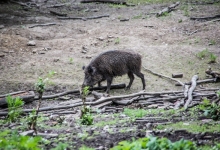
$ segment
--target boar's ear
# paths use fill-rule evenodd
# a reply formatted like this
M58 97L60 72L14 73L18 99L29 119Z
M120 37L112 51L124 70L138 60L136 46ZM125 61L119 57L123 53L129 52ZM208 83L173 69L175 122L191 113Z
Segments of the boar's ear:
M82 68L84 71L85 67L85 66L83 66Z

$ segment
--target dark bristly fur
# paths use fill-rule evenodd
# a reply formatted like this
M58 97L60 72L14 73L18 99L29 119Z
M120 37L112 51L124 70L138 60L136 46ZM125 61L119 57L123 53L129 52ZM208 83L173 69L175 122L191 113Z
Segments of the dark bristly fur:
M134 79L134 74L141 78L143 86L143 89L145 89L145 82L144 75L140 72L141 68L141 55L132 51L111 50L100 54L95 58L92 60L88 66L84 67L85 77L83 84L83 86L94 86L97 82L99 86L102 81L107 80L107 88L106 92L108 93L109 92L113 77L117 76L121 76L125 74L127 74L130 79L129 85L127 87L128 90L131 86Z

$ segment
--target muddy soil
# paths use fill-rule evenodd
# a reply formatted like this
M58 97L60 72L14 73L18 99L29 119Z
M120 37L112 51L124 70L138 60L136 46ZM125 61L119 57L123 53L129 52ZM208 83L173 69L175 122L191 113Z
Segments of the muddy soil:
M202 17L219 15L220 11L220 7L219 3L215 4L198 5L182 3L173 11L166 15L161 17L156 17L154 14L173 3L151 4L143 4L132 7L117 5L98 3L81 4L79 1L58 1L50 0L44 3L40 1L32 1L31 7L21 5L13 3L1 3L0 9L0 94L4 94L22 90L35 90L34 85L39 77L46 78L50 78L46 88L46 94L55 93L68 90L77 89L81 86L84 76L82 66L87 65L93 57L104 51L118 49L122 50L131 49L142 55L142 65L147 68L155 72L168 76L177 73L183 73L182 83L190 81L193 75L198 74L199 79L207 79L205 71L210 65L213 70L220 71L220 22L211 20L190 20L190 17ZM155 76L142 69L146 79L146 91L152 92L159 91L181 90L183 87L177 87L174 82ZM141 80L136 77L130 91L120 90L111 90L109 95L116 95L132 93L142 90ZM134 137L141 137L144 135L140 132L126 135L122 134L112 143L112 136L103 135L108 140L106 148L112 147L116 142ZM85 18L104 15L110 16L97 19L60 19L49 11L55 11L71 17L81 17ZM126 76L114 78L113 84L128 83L130 79ZM61 102L55 100L53 101L48 100L43 102L42 106L58 105ZM203 88L215 87L219 87L220 83L203 84ZM214 54L217 58L215 63L210 63L210 53ZM74 129L70 128L65 132L76 132L84 130L80 127ZM74 137L75 143L80 143L76 147L90 142L83 142L82 138L77 142L77 138ZM48 23L54 23L55 25L31 27L34 25ZM100 146L101 141L97 139L92 141L92 143L98 142L94 147ZM203 57L199 54L206 49L209 53ZM28 46L29 41L35 41L35 46ZM28 108L35 106L35 102L24 107ZM65 4L60 7L52 7L56 4ZM60 133L56 129L52 132ZM71 137L76 135L71 134Z

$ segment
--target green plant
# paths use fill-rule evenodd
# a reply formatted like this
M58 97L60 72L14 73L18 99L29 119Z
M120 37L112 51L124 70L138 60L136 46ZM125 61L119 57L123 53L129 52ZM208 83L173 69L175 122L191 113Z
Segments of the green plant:
M90 112L92 110L88 107L85 107L82 111L81 124L86 125L92 125L93 123L93 117Z
M40 77L35 85L36 90L39 94L39 97L42 96L43 93L45 88L45 83L47 79L44 80L41 78Z
M39 78L37 82L36 84L35 82L35 86L37 93L38 91L39 96L39 100L38 105L36 111L31 112L36 114L34 115L33 113L32 116L30 119L31 123L30 123L31 125L29 127L30 129L35 130L35 131L37 134L36 129L37 121L39 110L41 104L43 93L45 89L45 83L47 79L43 80L42 78Z
M13 122L19 117L22 112L22 108L20 107L22 107L24 103L19 97L14 98L13 99L10 95L6 97L6 101L8 105L8 114L7 118L8 116L8 121Z
M93 121L93 117L90 112L91 110L91 108L90 107L86 107L85 102L87 95L88 97L89 91L89 86L85 86L82 90L82 95L83 107L81 111L81 117L80 115L81 123L81 124L86 125L92 125Z
M86 97L87 97L89 93L89 89L90 87L89 86L85 86L83 89L83 96Z
M201 59L203 59L207 56L209 52L208 49L204 49L206 50L203 50L199 52L198 52L196 56Z
M188 5L182 5L181 8L181 10L185 11L184 12L184 16L187 16L188 18L189 14L189 10Z
M211 101L207 99L204 99L202 103L202 104L199 105L200 110L204 111L204 115L211 118L212 119L216 121L216 120L220 120L220 106L217 104L213 102L214 103L209 102Z
M220 98L220 91L217 91L216 94L218 98L219 100Z
M30 113L28 114L30 115L26 116L26 122L28 126L28 127L30 130L32 125L35 121L36 119L36 110L34 110Z
M214 40L210 40L209 45L215 45L216 43L216 41Z
M141 19L143 17L142 13L138 15L133 17L133 19Z
M119 44L120 43L120 39L121 38L117 37L114 42L115 44Z
M171 15L170 13L166 12L165 12L160 15L163 17L165 17Z
M73 58L69 58L69 63L72 64L73 64Z
M90 148L86 146L83 146L78 149L80 150L96 150L94 148Z
M37 136L36 137L22 136L16 131L12 131L6 130L2 132L0 132L0 149L9 150L13 149L14 150L40 150L39 145L39 144L42 140L42 138Z
M195 150L197 149L195 144L191 141L186 140L182 139L179 141L172 143L169 139L165 138L149 137L145 137L147 138L141 138L137 140L133 140L132 142L125 141L119 142L120 143L116 146L110 149L111 150L147 150L168 150L166 149L173 150Z
M213 63L215 63L217 58L217 56L215 54L211 53L210 54L210 61L208 62Z
M149 110L141 109L131 109L125 108L124 110L124 114L132 118L140 118L144 116L149 113Z
M54 148L51 150L66 150L68 146L68 144L64 143L58 143L58 145Z
M48 79L49 78L53 77L56 73L55 71L49 71L47 75Z
M118 4L109 4L109 7L114 8L119 8L126 7L126 5Z

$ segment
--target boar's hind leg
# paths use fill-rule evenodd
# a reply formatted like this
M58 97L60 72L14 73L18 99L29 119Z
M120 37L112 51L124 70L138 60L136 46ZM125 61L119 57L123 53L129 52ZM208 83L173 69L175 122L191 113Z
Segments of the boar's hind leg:
M143 90L144 90L146 85L145 86L145 82L144 75L140 72L135 72L134 74L141 78L143 86Z
M109 77L108 79L107 77L107 88L106 93L109 93L112 81L113 77Z
M125 88L127 89L131 89L130 88L133 82L134 78L134 76L132 72L130 70L128 73L128 76L130 79L129 85Z

